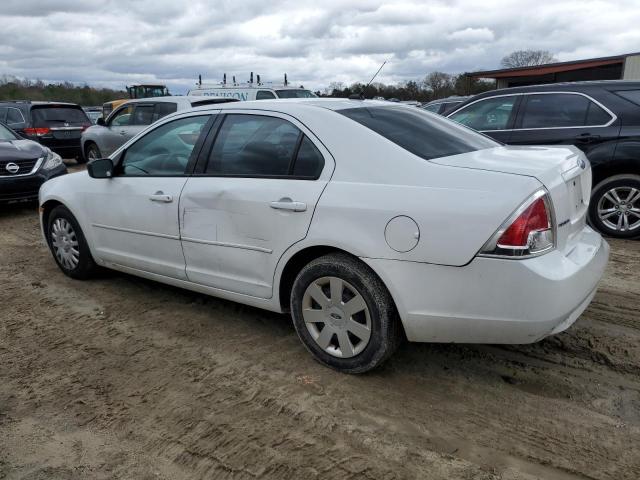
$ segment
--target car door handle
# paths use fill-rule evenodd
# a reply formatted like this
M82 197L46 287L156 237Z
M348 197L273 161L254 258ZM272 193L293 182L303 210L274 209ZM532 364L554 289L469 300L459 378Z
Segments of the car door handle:
M297 212L301 212L306 211L307 207L306 203L293 201L290 197L284 197L277 201L270 202L270 207L274 209L292 211Z
M589 133L585 133L575 137L575 140L580 143L590 143L596 141L600 139L600 135L594 135Z
M122 130L119 132L121 136L122 134L123 136L127 134L126 130Z
M154 195L150 195L149 200L151 201L163 203L170 203L173 201L173 197L171 195L167 195L165 194L161 191L157 191Z

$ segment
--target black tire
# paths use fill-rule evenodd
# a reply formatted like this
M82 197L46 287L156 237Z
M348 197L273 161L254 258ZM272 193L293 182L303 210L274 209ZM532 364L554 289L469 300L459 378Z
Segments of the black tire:
M389 292L377 275L365 264L356 258L346 254L337 253L326 255L313 260L300 271L294 282L290 299L293 322L299 337L309 352L321 363L341 372L354 374L366 372L379 366L393 354L403 338L402 329L395 305ZM362 351L349 358L340 358L328 353L316 341L307 327L303 315L303 299L308 287L313 283L327 277L334 277L346 282L347 287L353 287L365 301L370 321L370 338ZM332 342L337 344L338 340L337 336L332 336ZM355 317L347 316L347 321ZM326 322L321 329L327 328Z
M86 163L91 160L96 159L102 158L102 155L98 146L94 142L89 142L85 149L84 155L82 158L78 158L78 163Z
M634 189L640 192L640 175L628 174L622 174L609 177L598 183L592 191L589 209L589 221L592 226L600 232L605 235L616 238L631 238L640 236L640 225L632 229L617 229L617 221L624 213L616 214L608 219L602 219L598 213L600 206L604 209L616 208L614 202L609 201L611 197L605 197L606 194L614 189L622 193L622 196L618 195L623 202L627 199L626 194ZM640 218L631 213L626 213L630 228L636 221L640 221ZM640 207L640 196L633 203L634 210ZM625 203L622 207L627 208ZM619 205L617 211L621 210Z
M72 278L82 280L90 278L95 272L97 267L92 257L87 243L83 233L78 223L75 218L65 206L59 205L52 210L48 219L46 236L48 245L57 264L64 274ZM78 259L76 265L71 266L59 258L57 254L57 250L54 244L54 226L58 220L65 221L72 227L73 235L68 236L72 241L74 238L77 243Z

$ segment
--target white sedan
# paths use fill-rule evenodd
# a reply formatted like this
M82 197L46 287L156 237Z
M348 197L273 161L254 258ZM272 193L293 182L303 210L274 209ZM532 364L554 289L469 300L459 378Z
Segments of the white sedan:
M355 373L371 370L390 356L402 338L418 342L531 343L567 329L590 303L608 260L609 245L584 223L591 184L591 169L583 154L573 147L507 147L446 119L419 109L385 102L331 99L249 102L207 106L171 115L147 128L108 158L90 162L88 170L47 181L40 191L41 224L46 241L64 274L83 280L101 266L277 312L290 312L299 338L317 360L340 371Z

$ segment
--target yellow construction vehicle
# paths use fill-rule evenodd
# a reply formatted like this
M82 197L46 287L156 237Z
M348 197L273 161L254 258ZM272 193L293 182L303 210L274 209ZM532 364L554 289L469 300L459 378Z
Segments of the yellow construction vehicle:
M126 87L129 98L127 99L119 99L103 103L103 118L106 119L111 112L120 105L130 99L157 97L170 96L170 93L165 85L157 84L137 84Z

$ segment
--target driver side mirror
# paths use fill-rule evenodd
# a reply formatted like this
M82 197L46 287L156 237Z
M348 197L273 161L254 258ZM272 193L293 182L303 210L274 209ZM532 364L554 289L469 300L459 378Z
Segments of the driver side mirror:
M112 160L108 158L104 158L98 159L92 161L87 164L87 170L90 177L99 179L104 178L110 178L113 176L113 172L114 166Z
M102 126L106 126L106 123L103 117L99 117L96 122L96 124Z

